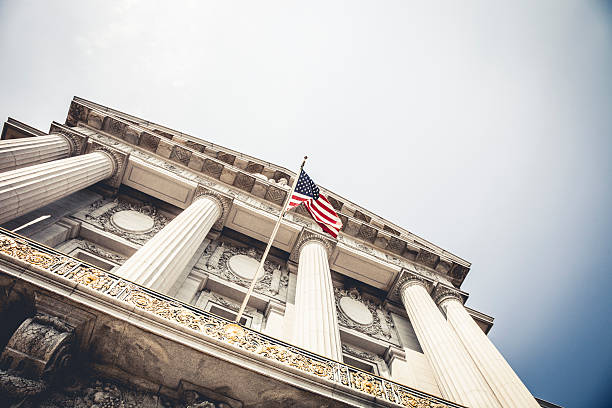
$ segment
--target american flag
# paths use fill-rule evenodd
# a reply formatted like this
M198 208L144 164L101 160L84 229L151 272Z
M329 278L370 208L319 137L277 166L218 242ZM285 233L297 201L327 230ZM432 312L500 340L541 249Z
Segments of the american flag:
M340 229L342 228L342 223L340 219L327 198L320 193L319 189L303 169L299 177L293 194L288 205L288 209L296 207L303 203L310 214L323 230L336 238Z

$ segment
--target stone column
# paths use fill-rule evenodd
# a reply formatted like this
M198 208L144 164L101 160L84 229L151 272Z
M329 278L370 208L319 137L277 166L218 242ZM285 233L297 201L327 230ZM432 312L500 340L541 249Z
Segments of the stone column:
M417 277L408 277L399 287L401 298L422 348L429 361L440 389L444 398L472 408L483 408L500 407L499 403L483 378L466 352L456 335L434 302L427 289L427 282Z
M445 312L449 323L453 328L479 370L504 408L521 407L539 408L539 405L523 383L493 344L468 313L459 297L451 290L441 290L436 297L438 303Z
M0 224L4 223L13 219L94 184L115 175L120 167L118 159L109 151L96 151L87 154L35 165L0 173Z
M316 353L342 362L341 344L337 319L335 302L330 270L328 261L333 245L332 241L314 232L304 229L292 254L294 259L299 255L295 302L294 344Z
M15 169L60 159L66 158L74 154L76 150L75 142L65 135L61 134L49 134L51 135L5 140L0 141L0 172L10 171Z
M201 190L201 195L196 190L196 197L193 202L135 253L118 269L114 273L127 279L157 291L168 294L182 274L185 268L214 225L229 211L229 200L219 195L205 193Z

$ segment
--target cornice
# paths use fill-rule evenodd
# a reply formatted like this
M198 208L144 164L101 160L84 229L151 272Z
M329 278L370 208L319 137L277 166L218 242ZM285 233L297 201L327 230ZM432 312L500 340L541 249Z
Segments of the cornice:
M215 200L218 204L221 210L221 214L213 226L214 230L221 231L230 212L233 204L233 198L217 191L209 188L201 184L198 184L194 193L193 200L192 202L200 198L205 197L211 198Z
M337 241L331 238L329 238L321 233L307 228L303 228L299 235L293 248L290 255L289 260L294 262L298 262L301 249L306 243L313 241L317 241L321 243L324 247L326 251L329 259L337 243Z

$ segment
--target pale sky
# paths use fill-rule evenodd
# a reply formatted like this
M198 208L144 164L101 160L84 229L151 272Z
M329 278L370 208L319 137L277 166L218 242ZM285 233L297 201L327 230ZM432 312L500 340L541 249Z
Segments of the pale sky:
M612 384L611 266L612 150L612 4L608 1L410 1L292 2L0 1L1 90L0 117L10 116L47 131L52 120L63 122L74 94L295 170L304 154L309 154L308 172L316 182L474 264L462 288L471 294L467 305L496 318L490 336L535 396L569 407L599 406Z

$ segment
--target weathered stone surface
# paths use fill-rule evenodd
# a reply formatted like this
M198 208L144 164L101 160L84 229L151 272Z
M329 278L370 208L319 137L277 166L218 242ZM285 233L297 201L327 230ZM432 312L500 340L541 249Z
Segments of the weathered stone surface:
M127 142L134 145L138 145L139 144L140 136L141 132L136 129L133 128L128 126L125 130L123 135L123 139Z
M177 145L174 145L172 152L170 156L170 160L172 160L182 164L186 166L188 165L192 154L192 152L185 148Z
M233 165L235 160L236 156L232 154L219 151L217 155L217 157L218 159L231 165Z
M261 164L255 162L249 161L246 167L246 171L250 173L262 173L264 166Z
M214 178L219 179L223 171L224 167L222 164L210 159L205 159L202 170L203 173ZM233 179L232 177L232 181L233 183Z
M359 220L364 221L367 223L368 223L371 221L371 217L365 214L358 210L355 210L353 217Z
M283 205L288 192L280 188L273 186L269 186L265 196L265 199L278 205L281 206Z
M114 136L122 137L127 124L109 116L104 117L103 128L101 129Z
M147 150L155 153L159 144L160 137L148 132L143 132L140 137L139 146Z
M156 150L156 154L157 154L165 158L170 158L174 145L166 139L165 138L161 138L160 140L159 138L159 143Z
M224 167L221 172L220 177L219 179L223 182L234 185L233 184L236 177L236 172L226 167Z
M87 120L87 124L92 127L96 129L101 129L103 124L104 116L101 114L97 112L93 111L91 111L88 116Z
M206 157L201 153L193 153L190 158L188 165L188 167L192 169L197 171L201 171L203 167Z

